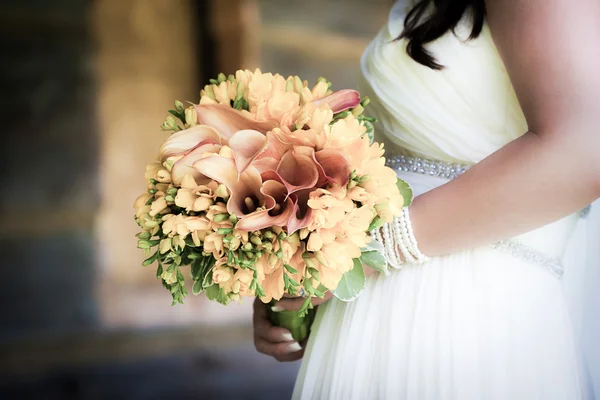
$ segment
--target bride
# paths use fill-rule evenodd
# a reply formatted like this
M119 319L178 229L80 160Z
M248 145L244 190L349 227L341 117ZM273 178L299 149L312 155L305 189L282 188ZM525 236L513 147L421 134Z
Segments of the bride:
M598 386L600 349L592 344L599 323L592 307L600 305L590 287L599 283L600 257L590 254L600 245L600 204L586 207L600 196L600 1L538 0L423 0L411 2L400 0L393 7L389 20L363 54L361 92L372 98L371 112L379 119L377 140L385 143L388 162L418 195L409 210L419 251L431 258L424 265L407 262L387 276L370 274L366 288L355 302L345 303L329 297L321 303L306 347L293 341L289 332L268 323L266 305L255 303L255 342L258 350L285 362L304 357L293 395L298 399L570 399L593 398L594 377ZM303 299L284 299L274 307L296 309ZM586 249L586 241L594 237L596 243Z

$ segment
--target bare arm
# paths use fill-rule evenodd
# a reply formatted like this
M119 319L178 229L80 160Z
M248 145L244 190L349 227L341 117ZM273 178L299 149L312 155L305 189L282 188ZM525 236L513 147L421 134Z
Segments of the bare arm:
M423 253L434 256L467 249L501 240L538 228L581 209L600 196L600 43L600 2L595 0L488 0L487 4L489 25L496 44L506 66L531 131L492 155L452 182L416 198L411 209L414 230Z

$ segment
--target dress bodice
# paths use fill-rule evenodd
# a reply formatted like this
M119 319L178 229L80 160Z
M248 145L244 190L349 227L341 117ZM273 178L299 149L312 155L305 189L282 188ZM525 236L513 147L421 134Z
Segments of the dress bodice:
M467 40L471 31L470 18L464 17L453 33L449 32L426 47L445 68L440 71L433 70L412 60L406 52L406 39L394 41L402 31L408 5L406 0L399 0L392 9L388 22L366 49L361 61L362 74L360 91L372 99L372 105L368 111L379 120L376 129L377 140L384 142L389 153L409 152L426 158L467 163L476 163L527 131L527 124L503 63L492 40L489 28L485 24L479 37L473 40Z

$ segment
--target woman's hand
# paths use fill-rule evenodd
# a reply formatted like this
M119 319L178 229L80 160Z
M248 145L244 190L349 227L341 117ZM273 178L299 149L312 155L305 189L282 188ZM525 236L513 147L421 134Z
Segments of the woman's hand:
M255 347L259 352L273 357L277 360L282 362L299 360L303 355L305 342L299 343L294 340L290 331L280 327L274 326L269 319L269 305L264 303L258 298L254 301L254 312L253 319ZM299 311L303 306L305 299L300 297L284 297L272 307L272 311ZM324 303L332 298L333 294L328 291L323 298L313 298L311 302L314 307ZM374 269L364 266L365 276L370 276L378 272Z
M273 357L280 362L295 361L303 357L305 343L299 343L294 340L290 331L280 327L274 326L269 319L269 305L264 303L258 297L254 303L254 312L253 319L255 347L259 352ZM291 310L296 311L300 310L304 302L304 298L283 298L273 306L273 311ZM329 300L332 296L331 292L327 292L324 298L315 298L311 301L314 307Z

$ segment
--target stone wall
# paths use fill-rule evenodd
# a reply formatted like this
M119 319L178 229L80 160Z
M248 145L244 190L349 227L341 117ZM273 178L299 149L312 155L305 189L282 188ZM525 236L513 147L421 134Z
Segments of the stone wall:
M93 328L98 322L94 288L96 265L94 233L94 217L100 202L98 182L98 136L95 93L96 83L92 67L93 42L87 18L91 1L62 0L53 2L8 0L2 2L0 14L0 87L0 112L2 116L2 173L0 178L0 254L2 277L0 281L0 300L3 306L0 340L28 334L33 335Z

